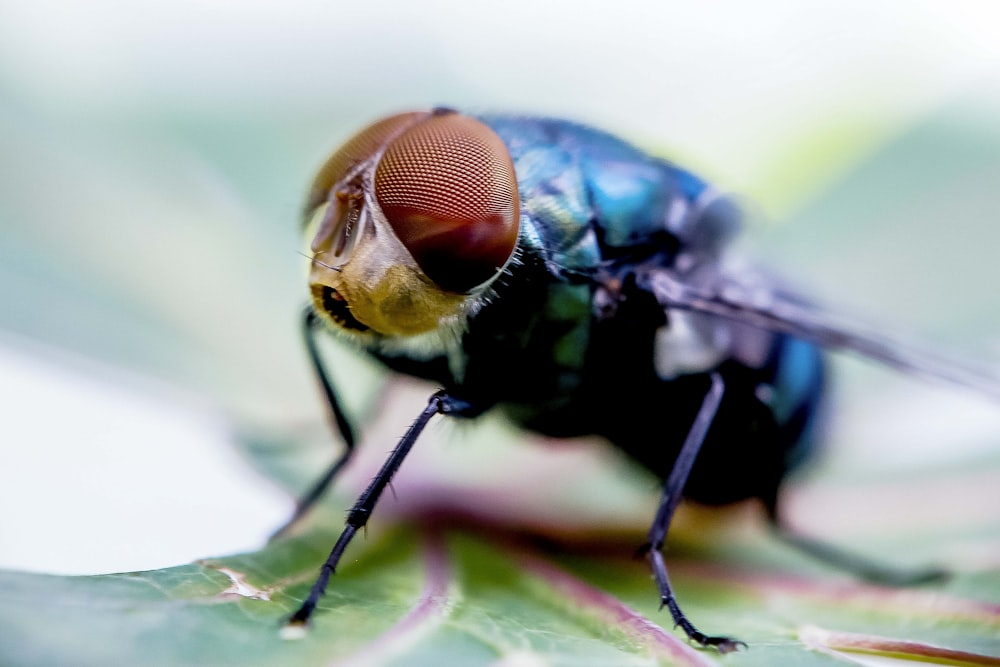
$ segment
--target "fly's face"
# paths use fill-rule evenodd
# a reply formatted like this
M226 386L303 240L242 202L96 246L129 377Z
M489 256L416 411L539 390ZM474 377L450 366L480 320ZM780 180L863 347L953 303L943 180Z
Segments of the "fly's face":
M358 133L330 157L313 181L306 209L312 258L309 280L314 309L324 318L356 336L406 337L430 332L462 316L477 294L501 272L515 250L519 226L519 201L513 164L505 145L491 129L477 120L450 111L402 113L376 122Z

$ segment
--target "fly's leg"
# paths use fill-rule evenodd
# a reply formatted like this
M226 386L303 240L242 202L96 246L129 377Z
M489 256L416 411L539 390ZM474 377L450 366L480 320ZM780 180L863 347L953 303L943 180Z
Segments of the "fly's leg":
M937 568L927 568L915 570L903 570L870 560L865 557L813 538L799 534L791 530L781 519L778 510L778 495L776 491L773 496L764 499L768 519L776 535L785 542L817 560L850 573L859 578L873 583L898 587L905 587L942 581L949 576L947 571Z
M443 390L432 395L427 405L399 442L367 488L359 497L348 514L346 525L321 570L306 599L288 621L289 625L303 625L307 623L324 592L345 550L359 529L365 526L378 500L430 419L437 414L472 414L476 412L469 403L453 397Z
M345 450L298 501L291 517L269 536L270 542L282 536L310 510L329 487L334 479L351 458L355 449L356 439L354 430L339 402L333 385L327 374L319 354L316 342L316 335L322 323L312 308L306 307L302 322L302 332L310 361L329 409L329 415L333 429L339 433L345 445Z
M711 386L699 410L668 477L656 516L650 529L646 546L661 599L661 606L669 609L675 624L683 630L689 639L703 646L712 646L724 654L746 646L743 642L724 636L708 636L697 629L687 618L679 606L669 580L665 563L661 552L671 520L680 501L684 487L708 430L718 410L724 391L724 383L719 373L711 373Z

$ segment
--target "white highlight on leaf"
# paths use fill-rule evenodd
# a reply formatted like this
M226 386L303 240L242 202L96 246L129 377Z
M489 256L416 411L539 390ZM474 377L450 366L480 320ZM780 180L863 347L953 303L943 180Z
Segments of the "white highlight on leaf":
M228 568L222 567L216 567L208 566L227 576L231 582L231 586L220 593L219 596L242 597L266 601L270 601L269 595L265 590L259 589L249 584L246 580L246 575Z

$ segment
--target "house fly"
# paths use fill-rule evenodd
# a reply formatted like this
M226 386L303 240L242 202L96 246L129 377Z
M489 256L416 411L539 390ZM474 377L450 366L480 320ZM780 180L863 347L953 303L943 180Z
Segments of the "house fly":
M662 497L645 546L661 602L691 641L726 653L743 645L736 638L702 633L684 614L673 592L661 550L680 498L717 505L758 498L777 534L810 553L878 581L903 584L936 578L939 571L896 572L791 531L782 520L780 491L787 474L810 454L824 397L825 363L821 348L847 349L895 367L997 392L993 378L893 344L876 333L845 324L765 272L729 269L724 252L741 224L735 203L692 173L601 131L563 120L497 115L468 115L445 108L392 115L361 130L326 161L311 184L305 208L305 232L311 248L310 303L302 319L307 349L346 450L300 501L285 530L314 504L355 452L356 435L317 351L316 338L328 330L351 340L391 370L429 380L440 386L347 515L346 525L309 594L289 623L306 624L352 538L368 521L380 496L433 415L472 418L497 409L522 428L555 438L600 435L663 481Z

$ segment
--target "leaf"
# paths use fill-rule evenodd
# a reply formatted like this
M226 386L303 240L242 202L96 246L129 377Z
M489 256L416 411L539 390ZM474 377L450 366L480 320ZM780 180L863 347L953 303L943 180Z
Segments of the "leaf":
M1000 661L1000 569L968 567L946 583L923 588L889 589L867 585L822 567L768 537L754 505L723 512L682 506L667 552L671 576L686 612L704 631L730 633L750 644L748 650L723 657L688 646L659 607L646 562L633 558L656 499L655 485L598 443L565 446L521 441L500 424L486 424L470 437L433 428L401 472L365 533L353 542L308 631L296 640L283 632L283 621L304 597L336 536L351 496L367 481L408 410L423 401L426 387L417 383L393 383L382 398L403 413L381 418L330 501L322 504L296 535L253 552L157 571L85 577L0 573L1 662L6 665L208 664L387 665L827 665L868 653L988 665ZM838 533L844 546L905 565L925 564L946 549L924 536L945 535L962 555L997 553L994 505L958 520L924 512L959 484L963 493L994 493L1000 481L1000 459L982 460L978 477L961 468L941 471L930 487L926 478L877 476L849 484L829 480L797 490L792 502L796 518L805 515L814 534ZM291 447L255 432L249 450L293 487L307 482L307 465L330 447L325 441ZM857 498L878 510L877 532L869 532L852 503ZM853 521L854 532L836 527L845 517Z
M160 571L73 578L1 573L0 627L5 628L2 653L4 665L345 664L423 665L534 664L595 665L836 664L832 657L844 650L963 659L956 664L999 664L1000 606L951 592L972 586L994 599L1000 589L1000 573L961 576L949 586L916 590L889 590L855 583L831 574L764 564L745 565L731 546L671 559L670 566L688 613L706 628L724 629L748 641L750 649L724 658L692 648L663 626L644 562L629 559L626 544L601 548L612 555L566 555L571 549L541 548L517 534L479 526L429 522L378 530L352 552L332 584L309 631L300 640L283 637L282 622L306 592L335 533L320 529L270 546L257 553L210 560Z

